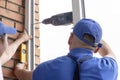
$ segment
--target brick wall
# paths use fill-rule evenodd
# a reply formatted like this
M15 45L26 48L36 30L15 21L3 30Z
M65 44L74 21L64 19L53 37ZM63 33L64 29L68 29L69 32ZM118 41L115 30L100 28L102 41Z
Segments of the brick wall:
M17 30L17 34L13 35L9 35L9 43L13 42L17 37L19 34L20 33L24 30L24 22L25 14L24 16L25 12L25 0L0 0L0 21L4 22L7 26L12 26L16 28ZM3 73L4 77L4 80L17 80L14 74L13 75L13 71L15 64L19 62L20 56L20 49L19 47L15 54L7 63L2 66ZM35 24L35 53L36 53L35 57L36 61L35 62L36 66L38 65L40 61L39 56L40 58L40 48L39 50L40 45L39 36L40 38L39 28L39 24ZM39 22L39 0L35 0L35 22Z
M40 44L40 40L39 39L40 37L39 24L35 24L35 46L36 44L35 52L36 56L35 57L36 60L35 61L36 67L40 62L40 48L39 50ZM35 23L39 22L39 0L35 0Z

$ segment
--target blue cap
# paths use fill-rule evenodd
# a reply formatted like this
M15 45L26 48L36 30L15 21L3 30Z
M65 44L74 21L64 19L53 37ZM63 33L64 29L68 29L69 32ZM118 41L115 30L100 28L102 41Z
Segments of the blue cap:
M7 34L15 34L17 32L15 28L6 26L6 25L1 22L0 23L0 35Z
M100 41L102 38L102 30L99 24L95 21L91 19L81 19L80 22L79 20L77 24L76 22L76 24L73 28L73 33L81 40L87 44L93 47L99 46L97 47L102 47L102 43L101 45ZM86 34L93 36L94 40L94 42L89 41L86 39L84 37L85 33Z

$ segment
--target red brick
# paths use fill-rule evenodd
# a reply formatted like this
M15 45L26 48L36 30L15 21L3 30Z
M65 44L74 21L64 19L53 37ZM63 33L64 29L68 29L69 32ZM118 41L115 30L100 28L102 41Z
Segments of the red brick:
M35 35L36 37L40 37L40 30L39 29L35 29Z
M12 69L4 68L5 67L2 68L4 77L8 77L14 79L15 79L15 76Z
M35 5L35 11L38 12L39 12L39 5Z
M37 4L39 4L39 0L35 0L35 4L39 5Z
M40 46L40 42L39 38L35 38L35 44L36 46Z
M9 1L19 5L22 5L22 0L7 0Z
M17 34L8 34L8 37L15 39L18 38L19 34L20 33L15 33Z
M36 56L35 57L35 64L39 64L40 62L40 57Z
M39 21L35 22L39 24L34 24L35 26L35 28L39 29L40 28Z
M14 27L14 21L9 20L5 18L2 18L2 22L6 25L10 27Z
M35 13L35 19L38 20L39 20L39 13Z
M15 28L19 31L23 31L24 29L24 25L20 23L15 22L17 23L15 23Z
M8 62L3 65L4 66L8 66L6 67L13 68L14 66L14 60L9 60Z
M14 3L7 2L7 9L17 12L19 11L19 9L18 5L12 4Z
M16 52L13 56L12 58L15 59L19 60L20 58L20 51L16 51Z
M25 9L22 7L20 7L20 14L25 15Z
M35 49L35 54L36 56L40 56L40 49L36 48Z
M18 21L23 22L23 16L14 12L1 8L0 9L0 15L13 19Z
M0 0L0 5L1 7L5 7L5 0Z

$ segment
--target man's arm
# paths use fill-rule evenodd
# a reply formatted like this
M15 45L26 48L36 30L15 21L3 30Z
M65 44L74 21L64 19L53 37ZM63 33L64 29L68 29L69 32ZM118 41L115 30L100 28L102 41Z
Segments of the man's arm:
M20 44L32 38L30 37L32 36L28 36L26 32L25 32L21 34L18 39L6 47L6 49L5 49L0 57L1 65L5 64L14 54L19 46L20 46Z
M102 39L101 43L103 44L102 48L100 48L98 52L99 52L99 54L103 57L108 57L112 58L116 60L116 57L110 46L104 41Z

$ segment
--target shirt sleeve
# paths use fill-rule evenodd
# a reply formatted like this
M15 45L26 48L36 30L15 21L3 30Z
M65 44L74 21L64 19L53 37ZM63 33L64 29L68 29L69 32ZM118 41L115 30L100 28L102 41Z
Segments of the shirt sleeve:
M103 57L102 59L101 57L100 63L102 68L114 68L112 69L116 68L116 70L118 66L116 60L113 59L109 57Z
M113 59L108 57L104 57L100 59L98 65L99 68L101 72L101 76L105 78L105 77L109 78L107 77L112 78L114 78L109 80L117 80L116 77L117 79L118 71L118 67L117 62ZM102 74L105 73L107 74ZM107 75L109 76L106 76Z
M75 64L72 64L71 60L72 62L72 60L67 57L60 57L58 58L57 58L53 60L52 60L42 63L39 65L38 66L33 73L32 80L73 80L73 77Z

